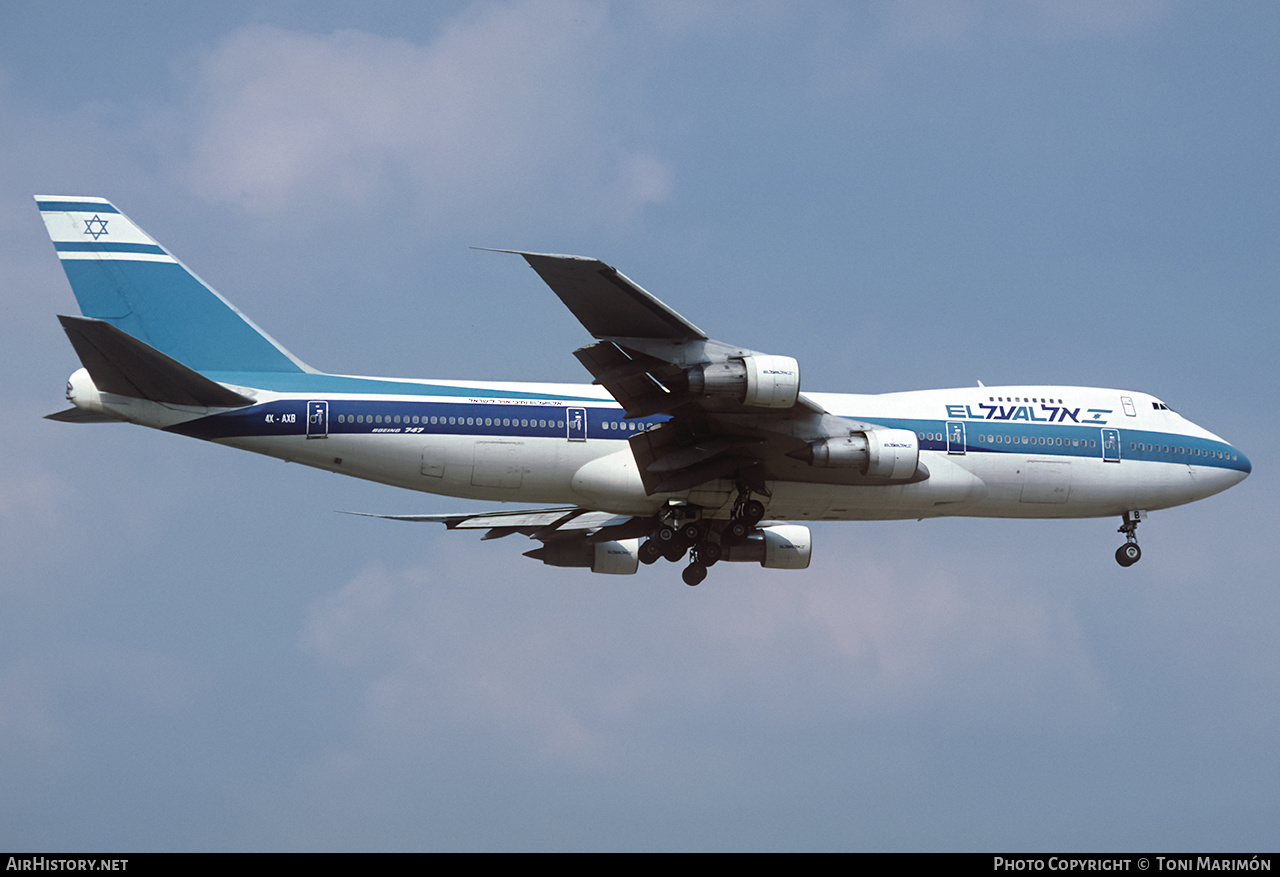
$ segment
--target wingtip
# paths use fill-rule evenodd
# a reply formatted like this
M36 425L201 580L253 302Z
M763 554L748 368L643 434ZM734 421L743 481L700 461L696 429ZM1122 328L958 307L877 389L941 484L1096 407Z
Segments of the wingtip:
M512 249L471 246L470 248L474 250L519 255L527 259L531 258L539 258L593 262L600 261L592 257L569 254L562 254L544 253Z

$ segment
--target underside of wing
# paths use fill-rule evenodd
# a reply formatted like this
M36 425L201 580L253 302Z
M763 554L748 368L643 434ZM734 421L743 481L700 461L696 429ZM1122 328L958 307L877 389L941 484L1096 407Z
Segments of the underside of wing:
M696 585L707 575L707 567L719 561L758 563L767 568L802 569L808 567L812 541L807 527L759 519L763 505L755 502L756 510L748 510L749 520L716 524L672 509L655 516L624 516L577 507L569 507L455 514L398 515L348 513L384 519L444 524L448 529L487 530L486 540L519 533L543 543L523 555L556 567L589 567L593 573L634 574L642 563L653 563L662 557L674 562L690 556L691 563L682 575L687 584Z
M550 538L556 534L576 533L615 525L630 520L630 516L618 515L576 507L556 507L556 508L449 514L395 515L354 512L348 514L400 521L444 524L448 529L504 531L503 536L517 531L530 536L541 534L538 538ZM490 534L487 538L498 538Z
M638 540L652 531L654 524L651 518L619 515L577 507L554 508L454 514L394 515L353 512L349 514L411 522L442 523L449 529L486 531L482 541L520 534L543 543L524 554L550 565L568 567L589 567L595 572L617 574L633 574L638 567Z

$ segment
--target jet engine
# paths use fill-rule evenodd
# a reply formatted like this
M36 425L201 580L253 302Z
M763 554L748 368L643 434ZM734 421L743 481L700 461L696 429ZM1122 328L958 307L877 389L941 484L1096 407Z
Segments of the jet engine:
M919 461L919 451L916 434L909 430L883 428L870 430L841 437L833 437L814 442L802 451L792 455L806 460L810 465L821 468L852 468L860 470L864 475L891 480L906 480L916 475Z
M589 567L593 573L623 575L636 574L639 563L639 538L615 541L597 542L576 541L548 542L541 547L524 553L525 556L541 560L544 564L561 567Z
M737 397L745 405L767 408L790 408L797 402L800 383L800 372L797 360L790 357L760 354L753 354L738 358L696 366L687 372L689 391L698 395Z
M810 530L807 526L794 524L774 524L761 527L744 542L729 546L725 550L722 559L731 562L758 562L762 567L774 569L806 569L810 564L812 543Z

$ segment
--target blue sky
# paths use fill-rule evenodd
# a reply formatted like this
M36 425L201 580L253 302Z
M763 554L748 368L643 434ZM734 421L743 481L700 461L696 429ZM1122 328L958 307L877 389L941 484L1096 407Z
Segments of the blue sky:
M1280 802L1276 469L1277 283L1280 279L1280 15L1272 3L565 3L3 4L0 16L0 324L8 386L0 443L0 847L60 850L537 849L1272 850ZM306 362L327 371L439 378L584 380L571 353L587 336L522 261L470 246L581 253L607 260L718 338L800 358L808 390L873 392L1004 382L1126 387L1151 392L1249 454L1255 473L1238 488L1202 503L1154 514L1142 529L1143 561L1127 571L1114 564L1117 521L934 521L819 525L810 571L720 570L691 590L664 564L623 580L537 566L513 543L334 514L339 508L398 513L457 510L469 504L358 482L129 426L45 422L77 362L53 315L76 309L30 196L35 194L105 195Z

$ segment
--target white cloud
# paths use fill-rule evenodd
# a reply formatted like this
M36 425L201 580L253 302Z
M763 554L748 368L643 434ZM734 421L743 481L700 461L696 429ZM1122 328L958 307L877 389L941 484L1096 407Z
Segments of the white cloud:
M634 106L615 107L604 93L615 71L611 49L617 43L602 6L566 1L469 7L426 46L354 30L319 35L258 26L233 33L205 55L195 70L195 130L188 172L194 187L208 198L238 202L260 211L276 211L320 199L337 204L371 201L408 186L434 217L513 209L537 197L594 218L625 216L666 197L670 184L665 162L627 132Z
M583 570L542 569L516 556L512 539L497 547L458 543L428 569L368 569L311 608L303 637L303 649L353 685L363 727L370 758L385 748L400 751L429 748L431 740L460 729L505 740L502 747L541 760L591 765L618 762L636 741L664 739L666 721L718 726L746 709L762 727L784 728L797 716L831 715L839 723L939 710L952 723L982 728L1014 722L1039 727L1096 727L1113 716L1114 704L1068 606L1041 593L985 581L962 581L931 560L903 555L877 560L880 548L858 558L828 537L823 561L806 573L785 573L723 563L696 592L682 586L672 566L649 567L633 580L594 576Z
M837 528L826 527L819 533L821 557L807 574L754 571L751 577L764 584L728 606L713 606L714 618L698 616L690 623L742 665L733 672L750 674L758 686L810 714L834 696L850 714L885 716L931 706L959 721L980 725L1014 711L1036 723L1046 719L1090 722L1111 712L1112 702L1069 606L1038 591L1021 589L1002 576L984 575L982 557L968 557L963 574L949 569L943 561L946 541L935 529L928 538L942 542L925 553L913 547L900 524L895 545L846 547Z
M541 756L583 758L601 744L575 715L572 653L573 639L559 637L542 610L531 618L513 618L505 611L494 612L483 598L486 590L506 591L499 582L529 568L500 569L520 559L477 556L467 569L415 568L391 571L376 567L364 570L335 593L311 607L303 635L303 648L329 666L352 675L361 693L366 727L376 738L410 743L443 727L494 730L512 740L527 741Z

